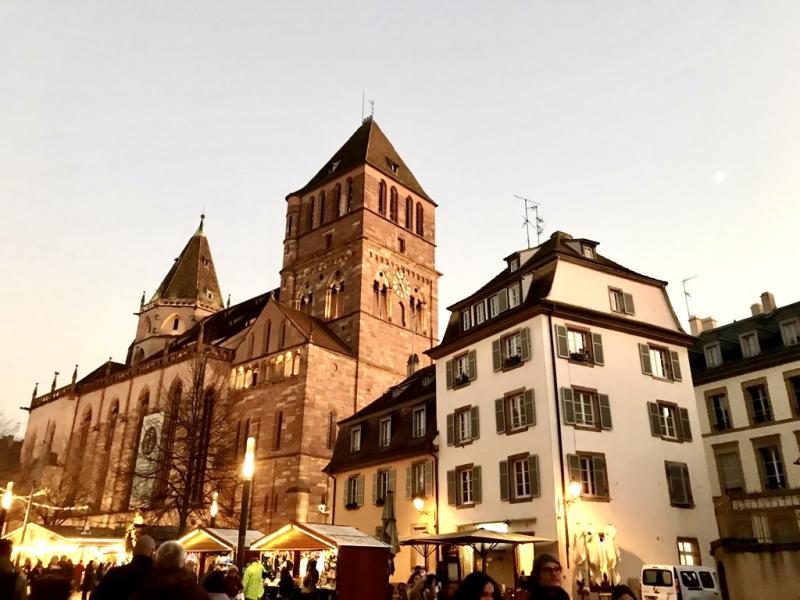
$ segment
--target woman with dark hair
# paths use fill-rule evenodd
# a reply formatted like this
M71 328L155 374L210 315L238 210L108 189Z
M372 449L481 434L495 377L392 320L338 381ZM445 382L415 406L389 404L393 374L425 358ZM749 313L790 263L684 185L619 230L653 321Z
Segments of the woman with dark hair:
M490 577L484 573L480 572L473 572L465 578L452 598L452 600L502 600L498 584Z
M623 585L617 585L612 589L611 600L636 600L636 596L634 592L627 586Z

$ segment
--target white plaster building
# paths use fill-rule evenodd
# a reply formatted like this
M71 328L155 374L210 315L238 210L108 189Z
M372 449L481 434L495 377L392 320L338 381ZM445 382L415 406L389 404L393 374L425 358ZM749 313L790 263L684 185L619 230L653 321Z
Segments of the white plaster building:
M721 539L713 548L720 572L734 600L747 597L744 592L755 573L775 587L770 590L775 596L782 595L782 589L800 589L800 302L777 308L773 295L765 291L760 302L751 306L751 317L718 327L713 319L692 318L689 323L698 339L690 354L701 431L711 478L711 487ZM762 589L763 597L773 595Z
M439 508L440 532L444 533L484 523L506 523L510 531L534 534L554 541L536 549L557 553L567 571L569 588L574 580L571 536L588 525L612 535L616 529L622 581L638 577L643 563L712 562L708 548L717 535L686 349L694 339L682 331L667 296L664 282L636 273L597 254L595 242L556 232L545 244L507 256L507 268L478 291L450 307L451 317L441 344L429 352L437 361L437 420L440 430L439 479L442 483ZM504 585L513 584L512 557L499 554L488 568ZM579 482L583 493L577 501L563 502L570 481ZM474 568L462 551L460 570ZM518 567L529 574L529 556Z

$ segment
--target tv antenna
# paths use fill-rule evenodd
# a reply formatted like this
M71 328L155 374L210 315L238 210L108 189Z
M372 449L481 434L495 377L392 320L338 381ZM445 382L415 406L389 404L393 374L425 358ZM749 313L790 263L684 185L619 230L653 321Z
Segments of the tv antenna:
M541 204L537 202L515 194L515 198L523 200L524 204L524 216L523 226L526 230L527 246L530 250L531 246L530 233L531 226L535 224L537 247L540 243L540 237L544 230L544 220L539 214L539 208ZM534 215L534 221L533 224L529 218L529 211L533 211Z
M689 299L691 295L687 290L687 285L686 287L687 282L692 280L698 277L697 275L682 279L683 292L685 299L687 314L687 318L691 318L692 316L689 305Z

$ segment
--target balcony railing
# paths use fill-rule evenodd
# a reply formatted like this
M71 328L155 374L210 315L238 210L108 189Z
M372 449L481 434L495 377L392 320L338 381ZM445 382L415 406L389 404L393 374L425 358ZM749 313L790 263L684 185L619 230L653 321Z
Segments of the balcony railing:
M725 497L718 499L715 509L721 539L749 540L765 544L792 543L800 543L800 490L789 490L783 493L761 494L751 494L734 497Z

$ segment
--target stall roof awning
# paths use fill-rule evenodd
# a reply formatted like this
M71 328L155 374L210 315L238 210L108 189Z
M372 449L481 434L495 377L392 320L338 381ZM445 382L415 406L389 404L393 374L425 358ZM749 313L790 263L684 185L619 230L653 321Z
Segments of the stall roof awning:
M37 543L62 544L81 546L104 546L121 544L123 540L120 538L104 537L89 535L61 535L55 532L50 529L35 523L28 523L25 533L25 546ZM5 534L4 538L10 539L15 546L21 545L23 527L19 527Z
M388 545L369 535L353 527L308 523L301 523L292 521L279 529L261 538L250 546L251 550L265 551L288 550L299 550L303 551L333 549L343 547L372 547L390 549Z
M231 552L237 547L238 541L238 529L212 528L198 528L183 536L178 541L187 551L202 552ZM249 547L253 542L265 536L260 530L247 530L245 534L245 547Z

